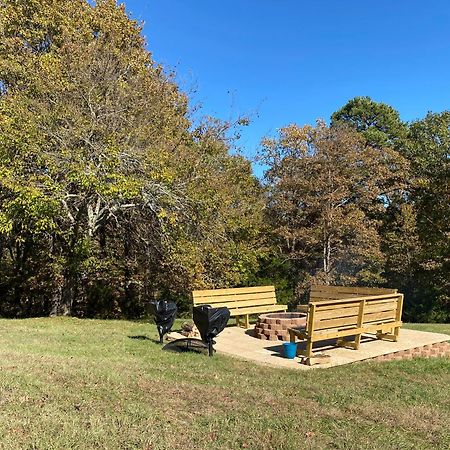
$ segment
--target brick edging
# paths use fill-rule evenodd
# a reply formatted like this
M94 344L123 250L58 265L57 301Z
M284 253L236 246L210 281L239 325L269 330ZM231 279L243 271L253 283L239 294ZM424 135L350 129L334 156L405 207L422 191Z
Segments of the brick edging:
M434 357L443 357L447 356L450 357L450 342L439 342L441 343L436 343L405 350L395 352L370 358L364 361L388 361L406 359L411 359L419 357L423 357L427 358Z

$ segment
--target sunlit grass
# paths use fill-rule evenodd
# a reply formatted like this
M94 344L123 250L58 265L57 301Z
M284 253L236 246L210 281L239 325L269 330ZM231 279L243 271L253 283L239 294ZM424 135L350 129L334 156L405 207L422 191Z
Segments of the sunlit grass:
M155 326L127 321L104 321L60 318L54 319L0 320L0 449L201 449L216 448L231 449L366 448L370 449L409 448L449 448L450 444L450 359L445 358L358 364L305 372L268 368L220 355L211 358L194 354L176 354L160 351ZM450 325L413 325L414 328L450 334Z

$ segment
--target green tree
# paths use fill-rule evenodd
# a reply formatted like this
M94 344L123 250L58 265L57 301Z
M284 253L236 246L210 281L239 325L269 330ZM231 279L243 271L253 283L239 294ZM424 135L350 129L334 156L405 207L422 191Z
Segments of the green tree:
M331 119L332 126L341 123L347 124L363 135L369 145L377 148L392 147L398 149L402 146L407 135L408 128L401 120L398 112L390 106L384 103L374 101L369 97L355 97L347 102L341 109L332 114Z
M444 321L450 320L450 286L448 274L450 270L450 236L449 231L450 215L449 156L450 140L450 112L446 111L441 113L428 113L424 119L414 122L410 126L410 136L405 151L406 157L410 160L411 168L411 188L410 201L414 206L417 213L417 227L421 247L418 262L417 280L421 289L416 293L415 299L416 309L421 319Z
M230 155L229 133L232 125L210 120L196 127L191 124L187 97L179 91L171 76L155 63L146 48L139 25L128 17L124 8L112 0L100 0L94 6L87 1L3 0L0 15L0 168L3 175L0 185L1 270L5 276L5 295L14 309L26 314L24 305L31 302L36 313L52 310L55 314L138 314L147 299L165 292L186 294L194 285L241 284L255 267L260 245L260 188L252 175L249 163L243 157Z

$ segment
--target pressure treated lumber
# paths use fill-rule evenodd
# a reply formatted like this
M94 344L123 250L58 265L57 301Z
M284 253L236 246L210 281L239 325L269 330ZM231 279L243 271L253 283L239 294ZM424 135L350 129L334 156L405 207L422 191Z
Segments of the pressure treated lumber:
M245 328L250 328L249 316L253 314L258 314L274 312L283 312L287 310L287 305L281 305L276 303L276 294L274 286L261 286L257 287L233 288L222 289L198 290L192 292L193 302L194 307L195 306L208 304L214 307L227 307L230 311L230 315L236 318L236 324Z

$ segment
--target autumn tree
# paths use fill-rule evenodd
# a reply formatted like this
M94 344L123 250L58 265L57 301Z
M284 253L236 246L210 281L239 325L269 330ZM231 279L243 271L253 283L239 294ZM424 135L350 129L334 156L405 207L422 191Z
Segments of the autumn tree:
M100 0L94 5L86 1L4 0L0 13L0 169L3 175L0 184L1 271L8 314L34 314L52 311L58 314L137 314L149 298L169 292L186 293L194 286L245 282L246 272L253 270L259 249L260 189L245 158L230 155L229 125L211 121L196 126L190 121L188 99L178 88L170 75L154 62L146 48L139 24L129 18L124 8L112 0Z
M382 282L383 256L381 252L377 221L371 219L368 212L376 208L383 208L383 196L398 188L401 181L402 159L394 150L370 148L361 136L347 127L339 126L329 128L320 120L316 127L291 125L281 129L278 138L263 140L263 159L269 167L265 175L270 194L268 206L270 219L273 223L275 239L283 255L292 262L300 285L309 277L313 276L313 282L373 285Z
M407 320L448 320L449 312L448 257L449 251L448 224L449 220L448 199L449 195L448 178L449 112L430 113L423 119L407 124L402 122L398 112L391 106L373 101L368 97L356 97L332 115L332 125L347 124L357 131L365 139L368 144L377 147L388 146L397 150L408 162L408 169L405 173L404 189L386 198L387 206L377 218L383 223L381 228L382 250L386 258L385 273L388 285L394 286L406 294L405 312Z

